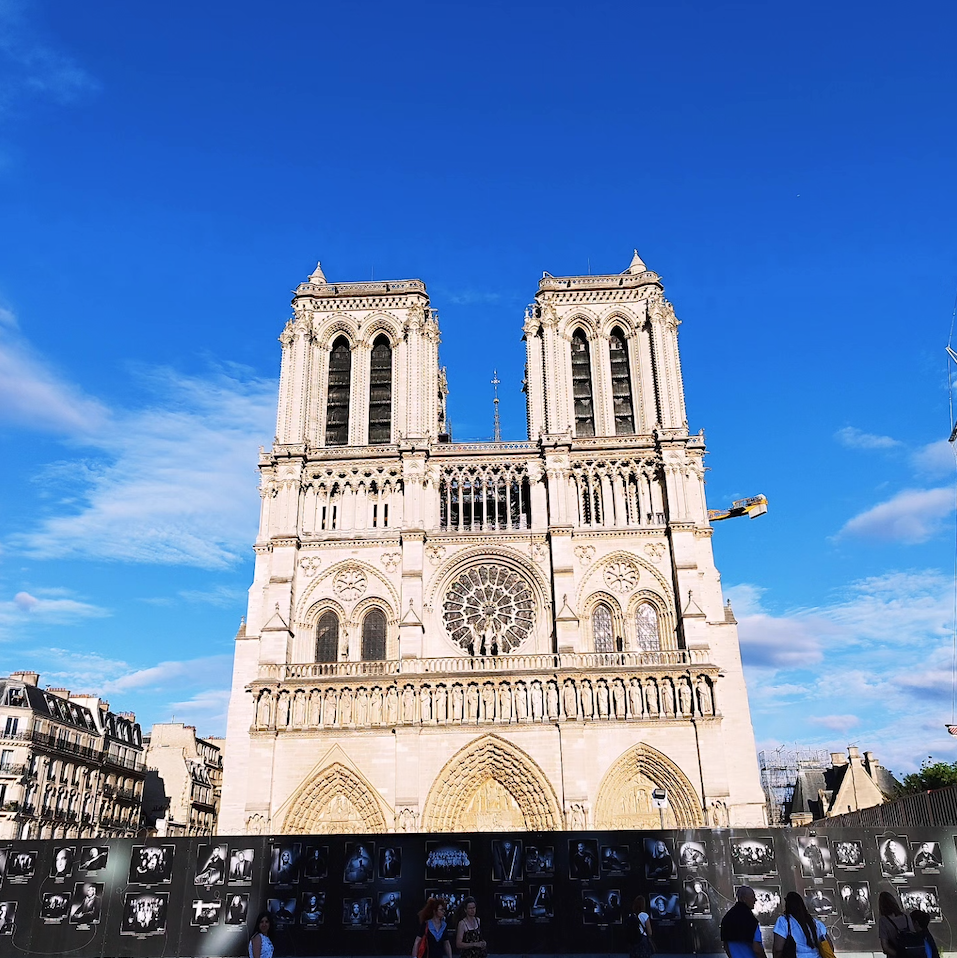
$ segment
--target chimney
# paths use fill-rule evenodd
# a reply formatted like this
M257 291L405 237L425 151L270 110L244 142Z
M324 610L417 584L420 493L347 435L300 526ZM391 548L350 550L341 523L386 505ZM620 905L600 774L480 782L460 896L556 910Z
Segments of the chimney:
M861 756L859 748L855 746L848 746L848 757L851 764L861 764Z
M865 751L864 755L864 759L869 769L871 769L878 766L879 763L877 762L876 757L873 751Z
M22 681L24 684L36 687L38 684L40 674L32 671L19 671L17 672L11 673L10 678Z
M830 756L832 767L841 767L848 764L847 756L842 752L831 752Z
M69 700L71 694L68 689L60 688L47 688L46 691L61 698Z

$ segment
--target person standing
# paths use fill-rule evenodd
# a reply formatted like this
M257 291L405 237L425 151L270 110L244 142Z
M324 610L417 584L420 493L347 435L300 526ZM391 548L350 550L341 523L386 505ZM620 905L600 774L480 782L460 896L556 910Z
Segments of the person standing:
M774 925L773 950L773 958L781 958L787 938L794 938L796 958L819 958L818 945L821 940L828 937L826 925L811 916L801 895L794 891L786 893L784 905L784 914L778 918Z
M460 953L460 958L486 958L487 952L487 944L481 930L480 920L476 915L477 908L475 899L471 897L466 897L459 910L459 919L456 931L456 948Z
M918 935L922 937L924 943L926 958L940 958L939 950L936 942L929 929L930 915L919 909L915 909L910 912L910 917Z
M726 955L730 958L767 958L763 943L758 920L753 912L756 901L755 891L749 886L740 886L736 892L736 902L722 918L720 928L721 939Z
M625 922L629 940L630 950L630 958L650 958L655 952L650 914L646 911L646 901L644 896L638 895L634 900L631 911L626 917Z
M274 946L270 937L272 933L272 920L268 912L262 912L257 918L254 932L250 939L248 946L248 958L273 958L274 952Z
M412 958L420 958L420 943L425 939L425 949L421 958L452 958L446 918L446 902L440 899L430 898L418 915L420 928L412 949Z
M915 928L910 917L902 912L897 900L890 892L884 891L879 894L878 903L879 919L878 930L882 951L890 958L904 958L905 951L899 939L902 933L915 934Z

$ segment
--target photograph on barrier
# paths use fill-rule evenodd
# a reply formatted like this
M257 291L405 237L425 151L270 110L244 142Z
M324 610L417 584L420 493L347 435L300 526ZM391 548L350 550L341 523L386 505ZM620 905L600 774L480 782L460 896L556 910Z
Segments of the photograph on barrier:
M430 887L425 889L424 896L424 901L433 898L440 899L446 903L447 915L452 916L456 915L463 902L471 895L470 889L466 888Z
M650 894L648 901L650 916L656 921L665 926L673 925L680 917L680 906L678 894L669 891L663 892L656 892Z
M343 873L343 881L347 884L366 884L372 882L375 876L375 844L366 842L348 842L346 846L346 858Z
M679 847L679 865L684 868L694 869L708 865L708 858L705 844L701 841L683 841Z
M255 859L255 848L232 848L230 852L229 865L229 884L244 885L251 884Z
M553 878L555 873L555 861L554 846L534 845L527 845L525 851L525 870L528 878Z
M621 924L622 920L621 894L619 889L604 890L590 889L582 889L582 920L584 925L602 925Z
M194 885L208 887L225 884L227 844L212 845L202 844L197 848L196 863L196 873L194 877Z
M466 840L444 840L426 842L425 879L435 881L457 881L471 879L471 843Z
M761 926L772 926L783 913L783 896L779 885L762 885L754 888L756 902L753 911ZM738 886L735 886L736 894Z
M297 884L299 880L299 869L301 850L301 843L272 843L270 850L270 862L269 883L276 885L288 885Z
M142 885L167 884L171 883L175 846L171 844L165 845L134 845L132 851L129 878L129 883Z
M598 842L594 839L574 839L568 841L569 867L569 878L573 880L586 881L596 879L599 874Z
M532 884L529 888L529 914L532 919L539 922L552 920L554 916L554 899L553 886L549 884Z
M223 901L218 899L193 899L190 920L190 926L198 927L206 931L211 927L219 924Z
M21 851L10 851L8 856L6 872L6 880L11 883L24 883L35 876L38 850Z
M386 891L379 894L376 920L378 925L386 927L395 927L399 925L401 915L400 911L401 897L399 891Z
M669 881L677 877L677 870L671 841L658 838L644 838L644 864L645 876L647 880L656 882Z
M44 924L61 924L69 913L70 895L64 891L43 893L41 896L38 916Z
M848 871L859 871L863 869L865 864L865 858L863 845L862 841L848 840L840 840L834 842L833 848L835 865L840 869Z
M496 882L512 883L523 880L524 876L523 863L523 844L521 840L509 838L493 839L491 843L492 871L492 880Z
M224 920L225 925L244 925L248 915L249 895L240 893L232 893L227 896Z
M690 918L711 918L711 905L708 891L709 887L708 882L701 878L694 878L683 881L683 893L685 914Z
M169 892L154 892L148 893L128 892L125 897L123 913L120 931L121 935L144 936L162 935L166 932L169 896Z
M388 845L381 847L379 852L378 873L379 879L385 881L394 881L401 878L402 850L400 847Z
M50 871L50 878L61 881L65 880L72 877L76 855L76 846L56 846L54 849L54 855Z
M8 853L8 848L0 848L0 885L1 885L6 874L6 870Z
M828 920L838 915L836 890L830 887L813 886L804 889L804 897L808 911L814 917L826 922Z
M519 891L503 891L493 893L493 916L496 923L501 925L520 924L524 916L523 907L523 893Z
M745 876L755 879L760 879L777 875L777 869L774 843L770 835L760 837L739 839L731 841L731 852L733 872L738 876Z
M282 930L295 923L297 910L295 897L267 898L266 909L271 917L276 928Z
M842 883L839 887L843 923L853 930L867 930L874 922L874 916L872 904L870 887L868 882L857 881Z
M617 845L602 845L600 849L600 872L605 877L625 877L631 874L631 857L629 845Z
M919 910L930 916L930 921L934 923L940 923L944 920L937 887L923 887L921 888L900 889L900 898L902 910L908 914L914 910Z
M311 891L301 894L299 919L301 925L307 928L316 928L324 923L325 915L326 891Z
M798 853L803 877L820 880L826 877L833 877L830 848L827 839L822 837L804 836L797 839Z
M70 910L70 923L80 926L89 926L99 923L101 915L105 883L97 882L81 882L75 884Z
M942 856L939 842L932 841L911 842L911 846L913 867L918 874L939 874L942 864Z
M109 847L104 845L94 845L86 847L80 849L79 870L88 872L99 871L107 867L109 856Z
M882 875L893 880L913 877L914 873L910 852L906 838L898 837L882 837L877 839L878 855Z
M15 901L2 901L0 904L0 935L10 936L13 935L16 928L16 915L18 903Z
M342 914L342 924L345 928L355 930L368 929L372 924L372 897L360 897L343 899Z

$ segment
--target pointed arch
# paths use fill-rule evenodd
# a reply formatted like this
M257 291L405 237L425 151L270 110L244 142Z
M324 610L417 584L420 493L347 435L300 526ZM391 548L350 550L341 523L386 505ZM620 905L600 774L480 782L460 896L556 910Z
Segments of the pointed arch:
M373 444L386 444L391 442L392 436L393 374L393 350L391 341L385 333L380 333L373 342L370 359L370 369L368 415L368 443Z
M599 829L638 829L659 827L659 813L650 804L651 788L666 787L669 797L669 807L665 815L665 827L688 828L703 827L705 823L699 795L689 779L675 763L656 749L643 742L624 752L604 776L599 787L595 810L595 827Z
M285 818L282 834L378 833L387 831L385 816L370 784L354 771L341 762L335 762L323 769L302 785L287 803L289 810Z
M571 339L571 357L575 430L575 436L578 438L595 436L595 416L590 349L586 331L580 326L573 331Z
M481 805L488 795L506 806L502 811L503 824L508 830L551 831L563 829L563 817L558 799L546 775L532 758L506 740L494 735L487 735L470 743L449 760L434 781L425 804L422 819L422 831L463 831L496 830L494 820L481 820Z
M351 344L345 335L341 335L333 342L329 357L325 442L326 446L347 445L349 440L350 398L351 392L352 356Z
M631 368L628 339L620 326L615 325L609 336L609 349L615 431L615 435L632 435L636 432L631 378Z

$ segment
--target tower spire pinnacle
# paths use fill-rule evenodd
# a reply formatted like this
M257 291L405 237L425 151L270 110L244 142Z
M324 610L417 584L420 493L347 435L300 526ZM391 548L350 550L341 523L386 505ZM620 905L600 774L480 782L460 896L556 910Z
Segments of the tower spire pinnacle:
M631 274L636 274L644 272L648 269L639 256L637 249L635 249L633 257L629 266L627 272Z
M501 442L501 434L499 410L499 401L497 388L500 383L497 376L497 370L493 370L493 377L491 381L494 391L494 397L493 401L494 405L494 442Z
M317 262L316 270L308 277L310 283L320 285L327 285L327 280L321 268L321 262Z

